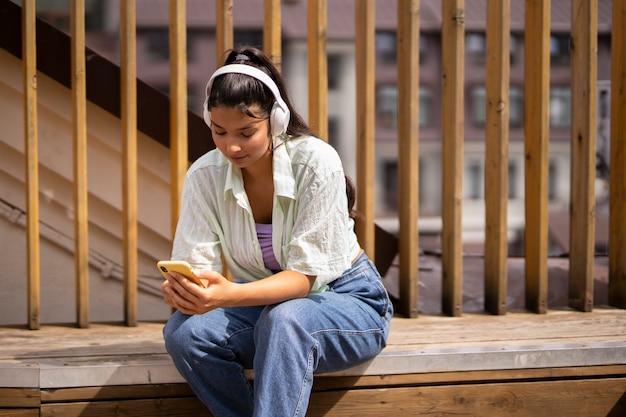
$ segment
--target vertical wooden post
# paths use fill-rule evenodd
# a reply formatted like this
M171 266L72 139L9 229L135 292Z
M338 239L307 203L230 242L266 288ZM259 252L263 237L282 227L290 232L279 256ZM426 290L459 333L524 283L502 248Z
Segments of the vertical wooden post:
M86 95L85 33L85 7L84 0L71 0L71 57L72 75L71 79L73 152L74 197L75 276L76 290L77 325L83 329L89 326L89 275L88 252L88 208L87 157Z
M181 202L184 179L188 168L188 152L187 133L188 129L187 112L187 87L186 20L186 0L169 0L169 19L170 81L170 161L171 183L171 235L173 240L181 208Z
M418 198L419 176L419 20L420 0L398 0L397 56L398 66L398 154L399 210L400 236L399 245L400 267L400 304L404 314L410 317L418 317L418 278L419 240L418 219L419 203Z
M357 163L357 207L361 216L356 222L356 231L362 247L371 259L375 261L375 227L374 223L375 171L375 29L375 17L374 0L355 1L355 42L356 64L356 115L357 123L356 127L357 135L356 157Z
M610 206L609 247L609 304L616 307L626 308L626 116L626 62L626 1L613 1L612 45L611 108Z
M124 287L124 305L125 321L127 326L137 326L137 320L137 121L136 66L136 6L134 0L120 2L121 74L121 105L123 188L123 211L122 215L123 229Z
M24 145L26 157L25 175L26 179L27 245L27 256L28 294L27 298L28 310L28 328L34 330L40 328L40 253L39 230L39 212L38 145L37 100L36 43L36 17L35 0L23 0L22 5L22 61L24 100Z
M486 79L486 91L485 196L485 310L493 314L506 314L507 283L508 231L507 219L508 195L509 99L510 49L510 0L487 0L487 30L486 73L490 75Z
M462 227L464 128L464 58L465 0L444 0L442 4L442 149L443 184L442 207L442 272L443 276L442 309L445 314L459 317L462 313L462 284L463 262Z
M233 0L216 0L216 59L218 66L223 63L226 51L233 48L234 42L234 32L232 8L233 8ZM222 255L222 274L230 280L232 281L233 279L232 275L228 269L224 258Z
M233 47L234 41L233 17L232 12L233 4L233 0L216 0L216 60L218 64L222 62L225 52Z
M591 311L593 306L593 278L595 239L595 206L596 132L597 70L597 0L572 0L572 95L571 158L570 244L569 306L582 311Z
M526 0L525 27L525 45L533 45L533 48L525 47L525 86L524 99L525 157L525 304L527 309L536 313L547 313L548 282L547 269L548 245L548 171L549 125L550 51L549 47L550 33L550 0Z
M311 127L323 140L328 141L328 109L327 105L328 89L327 59L326 48L327 16L327 0L308 0L308 79L309 123Z
M281 0L264 0L264 17L263 40L263 46L265 54L270 58L279 71L281 71L282 63L281 27Z

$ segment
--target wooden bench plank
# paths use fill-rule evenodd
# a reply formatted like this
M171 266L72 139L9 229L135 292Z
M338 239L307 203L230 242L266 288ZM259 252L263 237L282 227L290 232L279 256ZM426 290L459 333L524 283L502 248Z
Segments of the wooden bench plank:
M522 313L511 313L503 317L487 315L465 315L461 317L422 317L416 320L394 318L389 344L385 350L370 362L344 371L328 374L333 377L349 377L499 370L521 370L529 368L557 368L583 366L626 365L626 311L614 309L597 309L592 313L557 311L542 315ZM93 386L142 385L184 383L165 350L161 334L162 323L142 323L135 328L113 325L94 325L89 329L58 326L45 326L36 333L19 329L0 329L3 344L0 348L0 386L17 388L32 387L47 389ZM22 369L29 376L20 378Z
M36 409L0 409L0 417L40 417L39 410L38 408Z
M41 410L40 417L80 417L84 416L95 417L123 416L128 417L152 417L162 415L172 417L186 417L190 416L203 417L211 417L212 415L197 398L192 398L157 399L145 400L104 401L100 402L79 402L48 404L42 405Z
M313 393L307 416L360 417L378 417L385 414L402 416L425 415L455 415L468 416L485 415L495 417L515 415L519 417L584 416L590 417L621 416L626 415L626 379L602 379L589 381L569 381L525 382L506 384L480 384L397 388L392 390L384 389L371 389L317 393Z

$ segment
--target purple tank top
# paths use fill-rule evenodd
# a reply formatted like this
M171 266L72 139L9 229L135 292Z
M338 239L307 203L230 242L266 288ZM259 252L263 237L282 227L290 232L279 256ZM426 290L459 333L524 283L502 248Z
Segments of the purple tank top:
M257 236L259 241L263 256L265 266L273 272L278 272L282 270L274 254L272 246L272 224L258 224L257 222L256 227Z

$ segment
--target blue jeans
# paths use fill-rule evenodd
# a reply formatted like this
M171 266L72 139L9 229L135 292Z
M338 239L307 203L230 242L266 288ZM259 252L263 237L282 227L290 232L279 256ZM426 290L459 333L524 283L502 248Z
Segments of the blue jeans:
M202 315L186 315L176 311L163 329L166 347L179 371L200 399L216 417L231 416L279 417L288 416L304 416L308 406L314 374L342 370L370 360L384 348L389 331L393 309L378 272L367 256L363 253L344 274L330 284L326 292L267 306L217 309ZM245 368L254 368L254 389L244 375Z

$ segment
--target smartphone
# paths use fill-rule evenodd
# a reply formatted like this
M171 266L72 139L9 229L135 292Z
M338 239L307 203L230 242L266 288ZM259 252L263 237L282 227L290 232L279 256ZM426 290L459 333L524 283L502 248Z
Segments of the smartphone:
M157 262L157 267L161 272L164 277L170 272L176 272L182 275L199 286L204 287L203 283L193 274L193 270L190 264L185 261L180 261L166 260Z

